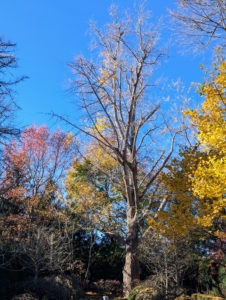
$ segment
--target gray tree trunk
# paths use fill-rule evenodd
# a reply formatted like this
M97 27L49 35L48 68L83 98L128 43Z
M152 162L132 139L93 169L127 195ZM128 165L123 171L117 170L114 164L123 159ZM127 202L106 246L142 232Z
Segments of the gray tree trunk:
M134 280L139 280L140 278L139 256L138 249L138 226L136 220L131 219L131 216L130 209L127 213L127 225L126 246L126 250L125 263L123 271L123 293L126 298L129 294L132 288Z

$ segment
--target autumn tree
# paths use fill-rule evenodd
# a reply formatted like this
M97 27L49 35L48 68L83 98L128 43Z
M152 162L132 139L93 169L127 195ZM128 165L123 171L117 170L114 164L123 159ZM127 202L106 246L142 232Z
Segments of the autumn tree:
M10 144L5 145L4 150L4 175L1 180L1 224L0 222L1 233L0 237L1 241L1 267L11 269L16 262L17 268L22 268L32 275L35 282L40 275L67 269L70 265L72 258L71 238L69 235L69 219L66 213L64 182L64 178L65 174L76 154L76 149L74 140L71 133L64 133L58 128L52 135L47 126L38 127L34 125L25 129L21 136L20 140L12 140Z
M200 87L200 93L205 99L200 109L194 110L188 110L185 114L189 116L192 124L197 129L197 138L201 146L202 152L205 154L203 158L199 160L197 167L193 173L192 184L192 188L193 194L199 198L202 204L202 214L199 218L199 221L205 226L212 225L216 219L220 218L223 228L225 221L225 192L226 172L225 168L226 162L225 157L226 149L225 138L226 134L225 130L226 126L225 115L226 100L225 95L226 71L226 63L223 57L219 62L213 64L214 71L210 73L210 75Z
M64 133L58 128L52 135L47 126L36 127L34 124L23 131L20 141L12 140L10 144L4 146L4 175L1 180L1 187L2 191L1 200L1 240L11 245L21 253L27 249L29 255L35 252L35 246L40 238L40 247L44 248L43 244L47 240L47 234L54 237L57 232L61 237L65 232L67 221L64 207L64 178L66 170L70 165L76 154L75 145L71 133ZM50 247L50 244L45 246Z
M157 96L156 81L154 77L154 72L159 64L165 52L157 44L159 37L159 27L151 24L149 12L141 5L136 13L129 11L120 19L116 8L112 6L111 11L112 22L107 24L102 31L92 22L91 28L94 39L93 44L100 58L95 62L79 55L69 66L74 74L72 81L72 91L76 96L76 102L81 110L76 122L62 116L58 117L70 124L85 136L80 140L86 140L93 148L86 159L90 160L92 170L96 169L110 180L110 188L115 189L115 194L97 189L94 183L81 177L80 187L76 183L79 168L84 168L85 160L76 162L75 171L71 170L68 191L72 200L85 215L87 211L87 219L96 210L95 216L97 227L102 227L103 232L113 236L122 242L125 247L126 257L123 271L124 293L126 297L131 289L133 280L140 277L138 244L145 234L143 225L148 216L163 208L167 202L167 198L157 181L159 174L163 171L173 152L176 133L172 127L173 121L169 122L169 116L162 113L161 109L164 105L164 100ZM121 218L115 216L121 211ZM114 164L114 168L109 168L109 164ZM73 185L73 175L76 181Z
M153 217L149 218L149 225L155 230L159 232L168 238L174 238L177 236L184 236L185 239L191 234L202 241L203 249L206 249L216 257L216 253L224 253L225 223L225 119L225 96L226 66L224 57L219 54L218 61L213 63L213 72L204 71L209 75L202 84L198 85L197 88L201 96L205 98L201 108L197 109L184 111L184 117L189 119L196 138L196 143L189 148L181 149L180 156L174 159L167 165L166 172L161 174L161 181L167 191L168 197L167 210L158 213L158 218Z
M173 159L171 161L165 168L165 172L160 175L160 180L168 196L167 209L156 213L158 217L154 216L150 217L148 221L150 227L158 234L170 240L175 240L183 238L186 239L192 234L193 236L200 231L202 227L197 221L197 213L199 216L202 212L202 207L199 199L194 196L192 189L192 185L193 173L196 171L199 161L205 157L204 153L201 152L197 144L188 148L183 148L179 150L179 155Z
M216 46L225 47L226 43L226 4L224 0L181 0L177 1L177 9L169 11L174 22L173 28L177 36L183 45L188 46L192 45L193 49L197 50L201 48L206 49L211 42Z

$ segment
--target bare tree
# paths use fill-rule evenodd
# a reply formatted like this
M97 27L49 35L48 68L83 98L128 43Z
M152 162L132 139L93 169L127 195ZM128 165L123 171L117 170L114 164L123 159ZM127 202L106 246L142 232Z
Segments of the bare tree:
M10 42L5 40L3 36L0 36L0 144L4 143L11 137L18 137L21 131L16 125L15 119L16 113L19 109L19 107L14 100L15 88L16 85L27 78L26 76L21 76L16 78L12 73L11 70L18 67L17 59L13 53L16 45ZM9 264L9 250L10 246L4 245L1 242L0 249L0 264L5 266ZM3 201L2 197L3 185L1 181L0 194L0 214L2 220L2 213ZM0 149L0 179L2 177L3 171L3 162L1 148ZM3 230L1 227L1 231Z
M167 201L163 194L159 195L158 202L154 195L159 193L157 181L159 174L163 171L173 152L176 133L173 129L166 116L160 109L165 103L157 94L156 81L153 74L165 53L163 49L156 47L159 40L159 23L156 27L150 23L150 15L141 4L137 14L129 11L120 19L114 5L111 9L112 22L105 27L102 32L93 22L91 26L92 33L95 38L93 44L100 58L96 63L79 55L69 66L73 70L72 90L76 96L76 104L84 113L73 122L67 117L55 115L78 130L88 138L92 139L120 165L122 194L124 195L122 208L125 212L124 221L126 233L123 238L116 230L111 232L106 230L108 234L121 240L125 246L126 255L123 273L124 291L125 297L130 292L133 280L138 279L140 275L138 246L144 232L142 225L148 217L157 211L163 209ZM100 127L98 123L100 118L105 125Z
M18 67L17 59L13 53L16 45L9 41L5 41L1 35L0 37L0 142L4 141L7 137L12 136L19 135L20 131L15 125L15 113L18 111L19 107L14 100L15 89L15 85L27 78L26 76L15 77L10 71Z
M22 265L23 269L28 270L33 276L35 283L41 274L48 272L61 272L67 269L67 268L72 261L72 255L70 247L70 241L66 235L55 227L53 226L47 227L40 225L34 225L32 229L28 231L28 236L25 240L20 242L17 246L17 256L18 262Z
M173 19L174 23L174 29L177 36L183 45L192 45L194 50L200 50L200 48L205 50L209 46L211 42L214 42L216 46L225 47L226 45L226 4L225 0L179 0L177 10L170 10L170 13Z
M184 286L184 282L189 276L198 266L194 263L197 262L198 257L192 248L191 242L188 238L186 239L171 239L158 235L154 234L152 235L148 235L145 240L144 239L140 245L140 256L141 260L146 266L153 275L148 279L146 284L153 285L153 287L157 288L164 297L166 299L174 299L181 294L186 291L186 286Z

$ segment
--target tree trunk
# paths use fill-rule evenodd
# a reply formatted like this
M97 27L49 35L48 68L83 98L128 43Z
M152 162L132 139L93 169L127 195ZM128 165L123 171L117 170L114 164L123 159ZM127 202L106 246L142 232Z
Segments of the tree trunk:
M126 250L125 263L123 271L123 293L125 297L129 297L128 296L132 288L132 286L134 282L134 280L139 280L140 278L139 256L138 249L138 226L136 221L132 220L129 214L131 213L127 212L127 225L126 246Z
M35 267L34 278L34 282L37 283L39 273L39 269L37 264Z

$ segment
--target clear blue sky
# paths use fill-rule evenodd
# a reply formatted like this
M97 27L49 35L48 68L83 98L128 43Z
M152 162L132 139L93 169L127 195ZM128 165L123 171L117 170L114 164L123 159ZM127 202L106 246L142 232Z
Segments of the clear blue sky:
M89 49L90 36L86 34L91 19L96 20L100 26L109 20L108 11L109 6L113 3L119 4L123 8L127 8L133 6L133 0L123 0L119 1L105 0L57 0L53 1L47 0L1 0L0 33L13 42L17 43L17 50L16 54L19 59L19 68L16 72L27 75L31 78L25 82L20 84L17 89L18 93L17 99L21 109L18 115L20 121L23 126L29 125L34 122L38 125L45 123L50 125L54 122L48 120L47 116L38 114L41 112L48 113L52 109L59 113L70 111L71 107L69 103L71 99L65 89L65 84L71 72L66 68L66 63L72 61L75 56L82 53L87 56ZM175 80L179 77L187 86L192 82L200 82L203 75L199 68L200 64L204 62L205 57L201 55L195 58L179 55L174 48L170 50L168 62L161 70L162 75ZM153 21L166 14L166 8L172 6L174 0L165 0L153 1L149 0L146 7L153 11ZM161 37L166 40L170 38L169 33L166 33Z

